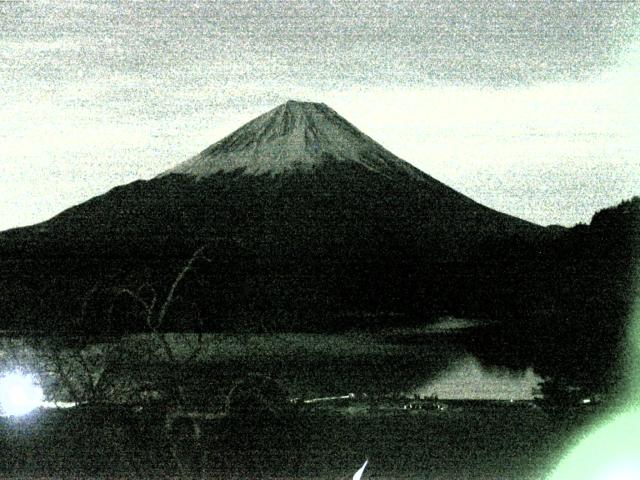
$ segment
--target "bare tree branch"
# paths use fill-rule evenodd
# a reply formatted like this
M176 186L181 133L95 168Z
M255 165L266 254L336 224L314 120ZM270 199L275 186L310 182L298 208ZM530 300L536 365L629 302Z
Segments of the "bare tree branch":
M150 312L150 305L137 293L127 288L118 287L118 288L115 287L108 290L114 294L112 305L118 297L125 295L127 296L140 306L141 306L143 311L148 315Z
M81 309L81 313L80 320L85 320L87 316L87 311L89 302L93 297L97 291L98 286L98 282L95 282L92 287L85 297L82 304Z
M192 269L193 265L198 258L206 261L210 261L208 258L203 256L205 245L197 249L186 264L176 277L173 282L165 300L160 309L157 320L159 327L163 322L170 306L173 301L176 290L187 274Z

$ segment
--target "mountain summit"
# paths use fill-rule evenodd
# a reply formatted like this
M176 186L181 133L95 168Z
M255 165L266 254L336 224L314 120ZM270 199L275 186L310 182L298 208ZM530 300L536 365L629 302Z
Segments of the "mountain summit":
M357 163L371 171L385 175L407 174L417 180L425 175L406 162L400 159L360 131L328 106L322 103L301 102L290 100L253 120L192 158L163 174L185 174L200 178L222 172L241 171L246 174L279 174L297 171L309 172L326 161L342 163Z

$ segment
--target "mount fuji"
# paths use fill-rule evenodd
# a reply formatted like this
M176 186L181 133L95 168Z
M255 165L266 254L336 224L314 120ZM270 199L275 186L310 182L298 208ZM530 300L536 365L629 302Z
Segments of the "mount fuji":
M1 276L0 290L8 301L0 308L3 327L100 324L100 314L86 318L87 295L121 285L132 288L151 283L162 289L193 251L206 246L210 262L200 268L197 281L185 282L184 303L194 304L210 330L250 328L268 318L280 329L319 329L373 324L383 318L425 318L439 311L450 311L453 301L463 289L472 305L479 301L485 271L478 268L486 246L553 235L551 230L487 208L447 186L392 154L324 104L290 101L263 114L190 159L149 180L126 184L67 210L43 223L0 233Z

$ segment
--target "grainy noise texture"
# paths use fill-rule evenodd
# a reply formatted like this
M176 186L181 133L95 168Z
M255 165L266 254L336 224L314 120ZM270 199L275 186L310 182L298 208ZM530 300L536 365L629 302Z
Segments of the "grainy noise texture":
M630 312L637 299L640 244L640 2L631 1L488 1L98 0L0 0L0 478L422 479L539 480L571 470L589 456L588 474L618 472L640 479L626 429L629 412L580 445L576 441L599 416L635 403L634 365L638 326Z

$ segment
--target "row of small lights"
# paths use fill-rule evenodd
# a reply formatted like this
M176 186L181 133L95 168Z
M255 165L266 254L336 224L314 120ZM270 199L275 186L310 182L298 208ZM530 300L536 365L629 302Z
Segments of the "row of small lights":
M34 375L16 370L0 376L0 415L7 417L22 417L41 407L46 406L43 390ZM636 463L630 464L622 462L624 468L620 471L614 469L615 474L613 477L607 476L610 471L603 477L601 476L602 472L591 478L612 478L623 480L639 478L635 475L640 474L640 465ZM363 466L353 475L353 480L360 480L367 465L366 461ZM558 478L560 472L560 478L565 477L566 472L559 471L552 478ZM601 435L596 435L587 440L597 441ZM623 453L618 460L628 460ZM637 425L638 416L636 412L634 419ZM583 400L583 403L587 403L591 400ZM587 445L580 445L586 448ZM613 429L610 425L608 429Z

